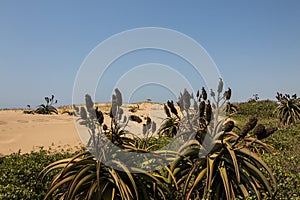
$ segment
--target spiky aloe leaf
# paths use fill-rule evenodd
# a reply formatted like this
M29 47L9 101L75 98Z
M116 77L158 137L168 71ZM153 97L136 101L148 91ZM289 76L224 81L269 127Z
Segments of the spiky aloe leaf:
M191 195L194 190L194 189L198 184L202 179L203 181L203 179L207 173L207 168L204 169L200 171L202 172L198 173L198 174L191 188L187 194L186 196L186 200L189 200Z
M247 149L240 149L239 152L240 153L247 156L246 158L250 160L251 160L254 165L259 170L260 168L264 168L266 170L272 181L274 186L274 189L276 192L277 188L277 182L272 172L272 171L265 162L261 159L259 155L255 154L255 153L250 151ZM270 196L272 193L273 192L270 192Z
M233 163L236 177L237 178L237 182L240 183L240 171L237 158L236 159L235 151L230 148L228 144L227 143L226 148L229 153Z
M64 179L63 179L55 184L52 185L47 192L44 198L44 200L47 200L48 198L53 199L52 196L54 192L64 184L71 181L73 178L74 177L70 176L68 177Z
M206 187L206 192L210 191L211 189L213 176L214 174L214 169L216 165L215 166L216 162L216 159L213 159L209 157L207 157L207 172Z
M90 169L91 170L96 166L92 165L88 165L79 169L77 173L74 177L71 183L70 184L69 188L67 192L66 197L69 199L73 199L76 194L76 192L81 188L77 187L80 185L80 181L84 180L85 176L86 178ZM83 183L85 183L84 181Z
M254 178L259 181L259 183L263 185L266 188L270 195L272 195L272 192L271 185L270 185L268 180L258 168L249 162L245 160L243 161L246 167L247 166L245 169L247 170L248 174L251 174L253 178Z
M223 166L219 166L218 169L221 176L223 183L223 187L224 185L227 200L228 200L232 199L231 195L230 186L229 179L227 173L227 171L224 165Z

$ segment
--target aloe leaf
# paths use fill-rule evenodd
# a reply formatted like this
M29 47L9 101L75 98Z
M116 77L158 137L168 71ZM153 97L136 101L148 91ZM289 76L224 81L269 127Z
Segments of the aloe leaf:
M226 170L227 169L223 166L219 167L218 168L218 169L220 173L223 183L223 187L224 185L227 200L230 200L231 198L230 186Z
M206 167L205 169L202 170L197 176L191 188L186 196L186 200L189 200L191 195L194 190L194 189L198 184L205 176L205 175L207 172L208 171Z
M235 153L233 149L232 151L228 145L226 145L226 148L230 155L234 166L235 172L235 174L237 178L238 183L240 183L240 172L237 159Z
M71 181L73 178L74 177L70 176L66 178L61 180L62 181L57 182L54 186L53 184L52 187L50 187L46 194L44 198L44 200L46 200L52 195L53 195L54 192L60 187L64 184Z

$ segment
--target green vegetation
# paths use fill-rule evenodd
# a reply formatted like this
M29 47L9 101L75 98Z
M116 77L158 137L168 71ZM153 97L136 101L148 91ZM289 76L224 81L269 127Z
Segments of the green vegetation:
M38 177L39 173L44 167L53 162L64 158L71 157L73 154L67 151L55 152L50 152L50 150L45 150L42 148L37 152L32 152L28 154L22 154L18 152L5 157L0 157L0 199L3 200L35 200L42 199L45 194L50 183L50 179L55 174L51 174L44 184L42 184Z
M264 153L262 157L265 162L269 165L276 177L278 190L275 199L300 199L300 165L299 167L300 159L299 153L300 151L300 124L295 123L297 124L293 127L283 127L264 140L268 144L272 146L272 153ZM262 123L269 126L276 126L279 124L279 120L274 113L274 111L278 105L276 102L267 100L268 101L260 101L248 103L242 103L238 104L239 113L232 116L233 120L235 120L239 126L240 125L244 124L247 118L253 115L257 116Z
M127 137L128 133L124 132L121 125L125 126L127 120L140 121L136 119L127 119L122 115L120 95L116 91L110 113L112 123L108 125L103 124L103 113L96 108L90 97L86 97L86 108L79 109L78 116L81 116L80 122L91 130L96 124L107 138L111 140L116 145L128 151L148 152L165 146L174 137L181 141L185 141L191 131L196 129L196 139L187 144L180 146L179 157L170 153L171 164L150 173L142 170L135 174L139 166L138 158L129 159L130 163L120 162L117 158L117 152L110 152L111 148L105 148L107 152L102 152L98 157L111 154L115 156L107 158L111 163L119 166L123 171L116 170L101 162L87 151L73 154L67 152L53 153L43 150L22 155L18 153L10 155L0 159L0 199L41 199L47 194L50 199L61 197L67 199L89 197L96 200L100 196L104 199L195 199L199 198L218 199L300 199L300 193L300 160L299 156L300 148L300 127L296 119L293 127L280 126L278 131L272 127L278 127L279 120L274 112L278 104L272 101L256 101L245 103L234 104L239 112L230 113L230 121L223 121L214 115L208 116L211 108L214 112L223 105L228 105L228 93L221 95L222 90L220 88L213 102L209 102L204 91L196 95L197 99L193 101L193 95L185 91L181 97L179 107L175 107L171 101L164 105L167 117L164 124L157 130L160 134L159 138L152 137L154 126L148 118L145 123L141 123L145 128L146 139ZM207 156L203 149L204 139L206 135L209 140L215 144ZM97 132L91 132L93 136L89 142L91 146L99 145ZM196 114L201 120L194 121ZM218 126L211 125L210 120Z

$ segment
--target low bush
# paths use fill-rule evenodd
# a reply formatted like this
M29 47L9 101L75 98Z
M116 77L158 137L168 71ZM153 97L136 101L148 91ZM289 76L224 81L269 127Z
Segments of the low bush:
M42 184L38 179L38 175L43 168L54 161L69 157L71 157L73 154L69 152L60 152L52 153L42 148L39 151L23 154L22 155L20 151L18 152L2 158L0 164L0 199L3 200L21 200L19 199L27 200L42 199L47 189L47 185L49 185L49 180L46 181L46 184Z

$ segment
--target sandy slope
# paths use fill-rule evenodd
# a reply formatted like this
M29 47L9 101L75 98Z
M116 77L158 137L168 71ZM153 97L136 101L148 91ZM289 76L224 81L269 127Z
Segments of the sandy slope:
M74 125L73 117L66 115L39 115L23 114L23 111L19 110L4 110L0 112L0 154L9 154L15 152L17 152L20 148L22 153L29 152L38 146L43 146L47 147L52 145L57 146L61 146L70 145L73 147L80 145L80 140Z
M20 148L22 153L29 152L40 146L48 147L54 145L57 149L59 145L64 148L71 147L79 147L82 143L75 125L74 118L66 114L52 115L40 115L24 114L22 110L0 110L0 154L6 155L15 152L17 152ZM127 111L135 105L123 105L124 112L127 116L131 114L137 115L141 117L150 116L157 124L157 128L161 123L164 116L163 106L161 104L147 103L139 103L139 109L134 113ZM141 134L142 130L142 123L138 124L135 122L130 122L126 129L137 134ZM108 113L109 105L104 107L99 107L104 113ZM105 114L105 123L109 124L109 117Z

